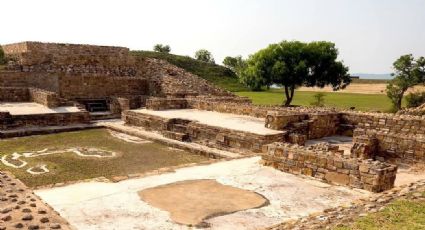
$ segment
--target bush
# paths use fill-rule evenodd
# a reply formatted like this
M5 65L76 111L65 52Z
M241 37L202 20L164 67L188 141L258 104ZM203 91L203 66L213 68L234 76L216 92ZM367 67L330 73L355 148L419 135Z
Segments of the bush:
M320 92L318 93L317 93L312 97L314 97L314 101L310 104L314 106L323 107L325 103L325 99L324 98L326 95L324 93Z
M6 62L6 60L4 52L1 46L0 47L0 64L5 64Z
M170 53L171 51L171 49L169 45L156 44L153 48L153 49L155 52L166 53Z
M215 62L215 61L212 55L208 50L202 49L197 51L196 51L195 55L195 59L208 63L210 63L214 64Z
M418 107L419 106L425 103L425 92L419 92L417 93L411 93L406 96L407 107L410 108Z

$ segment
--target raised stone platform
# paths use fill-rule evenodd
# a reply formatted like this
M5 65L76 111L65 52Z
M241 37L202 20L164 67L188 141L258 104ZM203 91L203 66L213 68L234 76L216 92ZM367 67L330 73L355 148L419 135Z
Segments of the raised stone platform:
M193 142L211 147L240 153L245 155L262 152L262 145L285 140L286 131L281 131L268 129L264 127L262 119L239 115L229 114L207 111L202 111L193 109L157 111L142 109L138 110L131 110L123 112L123 119L127 125L142 127L150 131L156 131L169 138L185 142Z
M222 113L210 111L191 109L168 110L158 111L143 109L133 110L133 111L139 113L147 114L169 119L183 119L187 120L196 121L202 124L229 129L257 134L262 135L266 135L283 134L283 132L281 131L270 129L265 127L264 123L265 123L264 119L247 116L233 114L227 113Z
M79 108L78 107L70 106L59 107L53 108L49 108L43 105L37 103L29 102L0 102L0 111L4 111L8 112L12 115L21 115L42 114L63 113L70 113L81 112Z

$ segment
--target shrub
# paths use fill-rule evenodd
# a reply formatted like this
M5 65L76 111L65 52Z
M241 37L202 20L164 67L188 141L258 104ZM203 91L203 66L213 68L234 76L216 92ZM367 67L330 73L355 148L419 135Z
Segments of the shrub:
M0 64L5 64L6 62L6 60L4 52L1 46L0 47Z
M215 61L212 55L208 50L202 49L197 51L196 51L195 55L195 59L197 59L197 60L205 62L214 64L215 62Z
M166 53L170 53L171 51L171 49L169 45L156 44L153 49L155 52Z
M317 93L312 97L314 97L314 101L311 104L311 105L316 106L323 107L325 103L325 97L326 95L324 93L320 92L318 93Z
M425 103L425 92L419 92L415 93L411 93L406 96L407 107L410 108L417 107Z

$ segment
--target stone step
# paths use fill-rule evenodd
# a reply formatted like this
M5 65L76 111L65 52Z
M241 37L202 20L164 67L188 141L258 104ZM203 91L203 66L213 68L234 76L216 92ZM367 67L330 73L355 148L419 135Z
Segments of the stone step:
M171 127L171 131L177 132L180 133L186 133L187 131L187 126L182 124L173 124Z
M120 114L114 114L110 112L93 112L89 114L91 115L90 116L91 120L101 120L116 119L121 117Z
M189 142L190 140L189 135L185 133L182 133L170 131L163 131L163 135L168 138L184 142Z

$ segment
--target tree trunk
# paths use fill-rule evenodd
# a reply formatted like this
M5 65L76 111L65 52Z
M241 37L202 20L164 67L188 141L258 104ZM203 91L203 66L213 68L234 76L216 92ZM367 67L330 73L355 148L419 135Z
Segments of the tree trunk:
M296 86L285 86L285 95L286 99L284 105L285 106L289 106L291 103L294 95L295 87Z
M404 94L407 90L407 87L405 90L404 87L400 93L399 97L397 99L396 103L396 107L397 111L400 110L401 110L402 106L402 102L404 95Z

